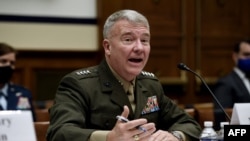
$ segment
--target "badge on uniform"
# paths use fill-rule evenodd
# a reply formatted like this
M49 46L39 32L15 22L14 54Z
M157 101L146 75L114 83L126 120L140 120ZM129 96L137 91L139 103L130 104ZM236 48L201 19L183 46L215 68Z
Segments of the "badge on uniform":
M17 109L21 109L19 110L24 109L30 109L31 107L31 106L27 97L19 97L18 104L17 105Z
M157 98L156 96L150 96L152 97L148 97L147 103L145 107L143 109L142 114L145 114L153 112L159 111L159 108Z

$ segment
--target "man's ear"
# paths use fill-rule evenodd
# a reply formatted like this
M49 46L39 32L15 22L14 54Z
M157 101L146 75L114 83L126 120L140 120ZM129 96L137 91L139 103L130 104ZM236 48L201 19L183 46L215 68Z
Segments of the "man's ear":
M103 45L105 53L105 54L110 55L111 53L111 49L110 45L109 40L105 39L103 41Z
M238 56L238 54L234 52L233 51L232 58L235 64L237 64Z

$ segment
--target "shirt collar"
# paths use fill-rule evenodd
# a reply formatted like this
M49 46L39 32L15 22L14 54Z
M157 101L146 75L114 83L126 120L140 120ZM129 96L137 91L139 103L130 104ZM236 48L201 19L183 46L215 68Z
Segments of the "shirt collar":
M235 71L237 75L238 73L238 75L241 79L245 79L246 77L243 71L242 72L239 68L235 67L234 66L234 71Z
M129 87L129 86L132 82L133 86L135 83L135 79L131 80L133 81L131 82L125 80L115 72L109 64L108 65L111 71L119 82L123 87L123 88L125 91L126 93L128 91Z
M7 91L9 86L8 87L8 83L7 83L3 86L2 90L1 88L0 90L3 94L4 95L7 97L8 95Z

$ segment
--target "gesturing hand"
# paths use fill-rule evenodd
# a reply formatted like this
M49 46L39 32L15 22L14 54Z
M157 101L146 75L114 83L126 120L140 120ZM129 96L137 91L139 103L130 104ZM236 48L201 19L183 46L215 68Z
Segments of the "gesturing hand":
M133 141L137 140L144 141L148 140L150 136L156 129L154 123L147 123L147 120L145 119L135 119L137 120L132 120L125 123L125 122L118 120L117 120L116 124L112 130L108 133L107 137L107 141ZM127 106L124 106L124 110L121 115L123 117L127 118L129 114L129 110ZM136 128L140 126L148 131L138 130L140 129Z
M169 131L158 130L158 131L152 134L149 140L150 141L180 141L174 136L172 136L174 135L168 132Z

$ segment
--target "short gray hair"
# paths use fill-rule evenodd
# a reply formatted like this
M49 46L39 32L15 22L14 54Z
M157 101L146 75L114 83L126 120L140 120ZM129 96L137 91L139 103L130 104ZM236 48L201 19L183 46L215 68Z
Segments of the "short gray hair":
M108 38L109 34L110 31L115 22L119 21L120 20L124 19L130 22L135 23L141 24L145 26L149 29L150 27L149 28L149 23L146 17L139 13L139 12L132 10L121 10L119 11L118 11L109 16L106 21L104 25L103 32L103 36L104 38Z

